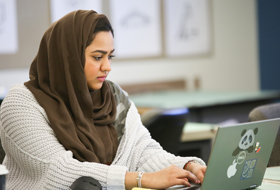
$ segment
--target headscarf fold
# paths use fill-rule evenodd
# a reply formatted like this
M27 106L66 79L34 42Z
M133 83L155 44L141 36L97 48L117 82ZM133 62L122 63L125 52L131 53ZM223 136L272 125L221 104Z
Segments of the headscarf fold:
M116 115L116 107L114 97L109 85L105 80L101 89L92 91L89 91L84 73L85 57L85 48L92 40L93 33L96 25L101 18L107 19L105 15L99 14L94 11L89 11L79 10L70 13L65 16L51 25L44 34L40 44L39 50L31 65L29 74L30 80L24 83L27 88L32 92L36 99L46 112L52 128L58 140L67 150L71 150L75 158L81 161L97 162L107 164L112 163L118 147L118 137L116 129L113 125Z

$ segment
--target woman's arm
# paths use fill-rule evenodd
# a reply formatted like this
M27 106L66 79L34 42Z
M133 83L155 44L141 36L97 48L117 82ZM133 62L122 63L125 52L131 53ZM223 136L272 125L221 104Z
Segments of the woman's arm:
M141 180L141 185L143 188L162 189L168 188L168 187L176 185L184 185L190 187L190 181L194 183L200 183L200 182L195 175L190 172L178 167L174 165L172 165L168 167L161 170L157 172L144 173ZM126 175L125 183L126 185L126 189L130 189L137 186L137 182L136 177L137 179L138 172L127 172Z
M133 172L138 171L142 171L146 172L143 176L143 186L151 188L159 188L171 186L177 184L188 184L184 178L188 178L191 180L195 181L198 179L192 175L187 171L183 169L184 165L190 160L195 160L201 164L205 169L204 163L201 159L194 157L177 157L172 154L166 152L162 148L157 142L152 139L147 129L142 125L140 117L134 104L132 102L126 118L125 130L124 134L120 143L120 149L119 149L115 160L119 160L119 163L121 163L121 157L128 163L129 171ZM131 178L132 183L136 184L135 172L131 177L127 172L127 177ZM129 182L127 178L126 177L126 182ZM170 171L173 175L170 175Z
M108 81L114 94L116 100L117 106L122 114L118 114L117 120L121 121L125 121L125 126L117 127L120 125L116 125L118 130L122 132L122 140L119 147L122 147L117 151L123 156L129 152L130 157L126 158L132 160L129 169L132 171L138 171L140 170L153 172L167 167L173 164L181 168L190 160L195 160L202 165L206 165L201 159L194 157L186 157L188 158L177 157L164 151L158 143L152 139L150 134L146 128L142 123L138 111L133 102L130 101L127 93L122 90L120 86L115 83L111 81Z

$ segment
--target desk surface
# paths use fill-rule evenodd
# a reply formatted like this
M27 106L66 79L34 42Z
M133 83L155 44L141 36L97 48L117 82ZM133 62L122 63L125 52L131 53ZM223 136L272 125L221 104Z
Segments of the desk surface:
M259 187L255 189L259 190L279 190L280 188L280 166L278 167L273 167L267 168L265 173L262 185Z
M193 141L206 140L210 140L214 139L218 128L218 126L213 124L195 123L191 122L187 122L184 127L183 130L181 138L181 142Z
M144 107L163 108L186 107L190 108L193 107L199 107L212 106L222 104L228 104L244 102L249 101L254 101L270 99L276 99L280 98L280 91L267 91L245 92L230 92L232 91L224 92L196 91L176 90L171 91L164 91L148 93L132 95L130 95L130 99L134 102L137 107Z

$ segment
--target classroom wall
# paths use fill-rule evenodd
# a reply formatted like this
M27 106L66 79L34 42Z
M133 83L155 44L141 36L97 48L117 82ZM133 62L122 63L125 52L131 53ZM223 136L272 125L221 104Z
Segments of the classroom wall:
M211 0L211 25L213 46L210 54L201 56L174 58L158 58L127 60L115 60L112 64L112 71L108 78L122 85L173 80L185 78L189 89L193 89L194 78L199 78L202 90L259 90L258 53L256 11L256 4L255 0L231 0L227 1L221 0ZM50 24L49 0L17 0L19 39L19 52L14 55L0 55L0 85L10 86L14 83L22 83L28 79L28 67L36 55L41 36Z

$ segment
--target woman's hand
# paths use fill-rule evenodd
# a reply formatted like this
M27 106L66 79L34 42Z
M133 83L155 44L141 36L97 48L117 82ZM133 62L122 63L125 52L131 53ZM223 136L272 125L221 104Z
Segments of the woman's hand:
M142 187L157 189L164 189L170 187L174 185L180 185L191 186L189 182L190 181L194 183L200 183L200 182L196 176L190 172L178 167L174 165L172 165L168 167L157 172L151 173L144 173L144 174L141 181L142 185Z
M196 176L200 181L202 184L206 170L207 167L205 166L203 166L194 162L191 162L188 167L188 170Z

